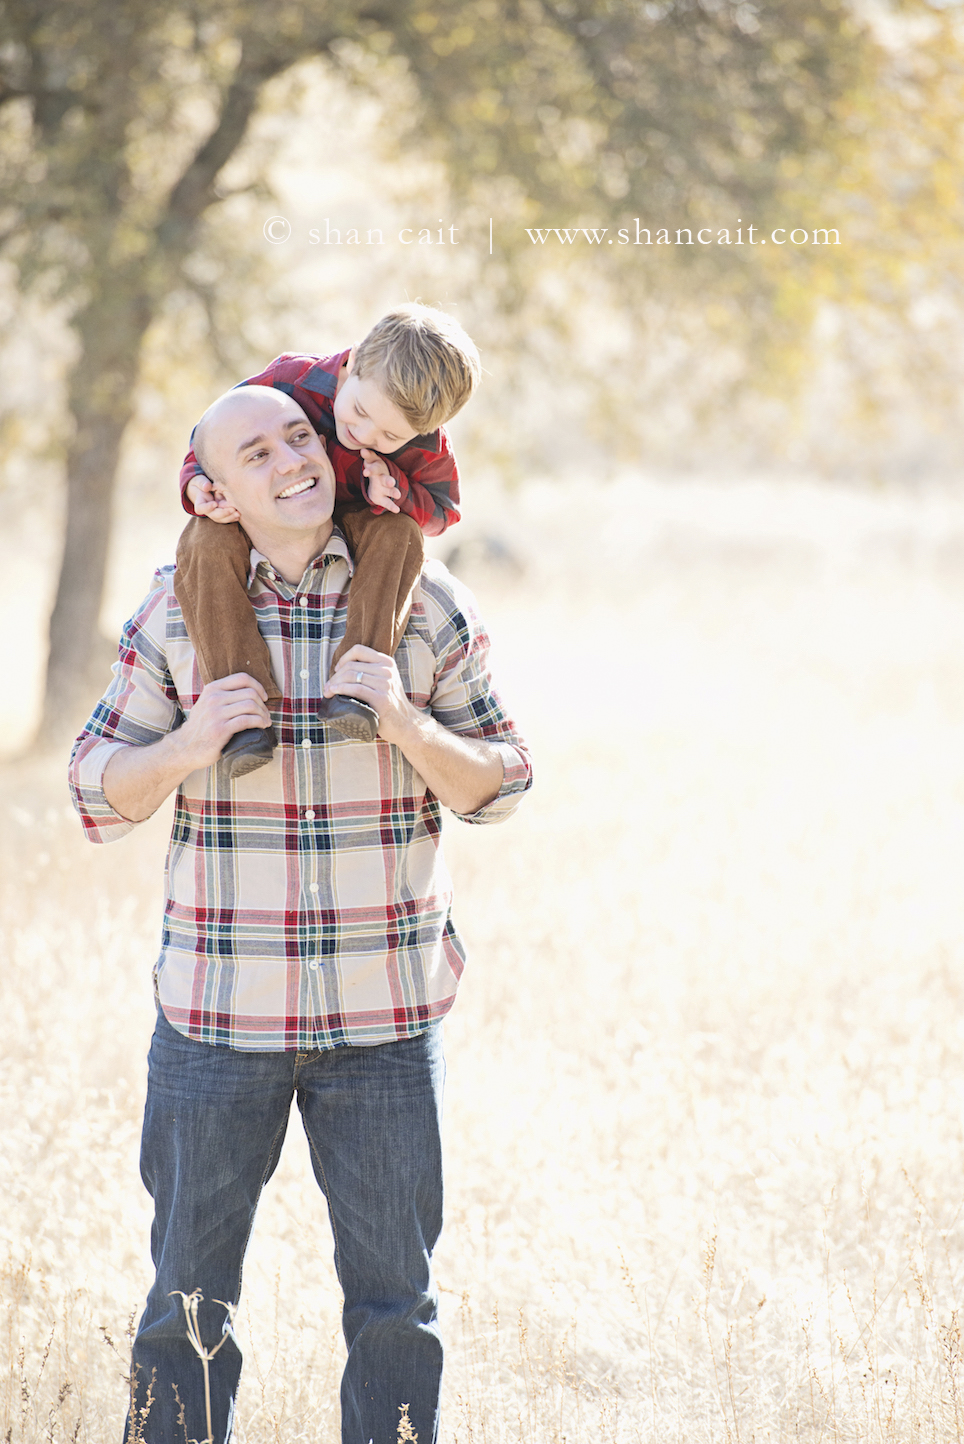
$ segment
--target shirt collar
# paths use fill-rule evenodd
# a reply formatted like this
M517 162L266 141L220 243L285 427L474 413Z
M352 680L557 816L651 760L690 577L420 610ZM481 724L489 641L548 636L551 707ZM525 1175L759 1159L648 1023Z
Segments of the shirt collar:
M348 563L349 576L353 575L354 564L343 534L337 526L333 526L331 534L322 552L310 562L300 582L295 590L301 590L310 573L321 569L326 565L329 557L340 557ZM275 572L270 560L253 545L250 552L250 562L248 578L249 589L258 575L271 580L282 580Z

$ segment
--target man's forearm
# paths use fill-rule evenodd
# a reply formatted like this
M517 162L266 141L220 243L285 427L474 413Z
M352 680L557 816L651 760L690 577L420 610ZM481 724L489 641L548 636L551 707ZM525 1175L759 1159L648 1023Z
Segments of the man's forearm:
M105 770L102 784L108 804L128 821L137 822L148 818L192 771L210 766L216 762L225 743L234 732L248 728L266 728L272 723L263 686L242 672L207 684L181 727L154 743L146 746L128 746L112 756Z
M195 768L196 764L183 745L179 729L155 743L145 746L130 745L114 753L108 761L103 778L104 795L111 807L128 821L137 822L147 819Z
M391 737L437 798L449 809L470 816L496 797L502 785L504 773L502 758L494 745L479 739L464 737L443 727L434 719L413 709L406 728Z
M392 739L444 806L469 816L496 797L503 782L503 762L494 745L450 732L434 720L414 710L408 726ZM199 764L193 750L183 745L187 740L180 729L150 746L128 746L112 754L103 776L104 793L110 806L129 822L140 822L153 814L161 804Z

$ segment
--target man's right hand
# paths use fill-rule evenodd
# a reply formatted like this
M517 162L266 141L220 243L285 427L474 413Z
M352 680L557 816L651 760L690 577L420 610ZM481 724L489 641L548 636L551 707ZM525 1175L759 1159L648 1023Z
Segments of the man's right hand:
M272 723L266 704L267 695L262 685L245 673L237 673L207 684L203 689L181 728L170 736L179 740L185 760L194 759L189 771L213 765L219 758L222 748L236 732L250 728L268 728Z
M182 726L156 743L145 746L128 745L115 752L104 769L103 786L107 801L121 816L134 823L148 818L191 772L214 765L229 737L246 728L267 728L271 722L263 686L246 674L238 673L205 685Z

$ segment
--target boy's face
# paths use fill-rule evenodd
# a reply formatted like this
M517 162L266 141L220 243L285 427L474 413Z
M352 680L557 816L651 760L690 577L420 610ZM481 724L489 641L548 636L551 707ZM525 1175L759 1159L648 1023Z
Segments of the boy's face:
M391 454L413 439L416 434L410 423L389 399L374 376L359 378L352 370L353 356L349 356L348 373L338 387L333 405L333 411L338 441L350 450L370 449L385 454Z

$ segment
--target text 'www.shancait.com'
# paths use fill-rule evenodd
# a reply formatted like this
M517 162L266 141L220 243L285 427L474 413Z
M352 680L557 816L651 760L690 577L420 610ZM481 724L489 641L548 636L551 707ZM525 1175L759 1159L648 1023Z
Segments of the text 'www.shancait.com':
M767 236L762 235L761 228L751 224L745 227L739 219L735 227L679 228L674 233L668 228L644 227L637 218L632 227L625 227L611 232L609 228L549 228L525 229L532 245L594 246L607 245L748 245L786 244L788 239L792 245L821 244L840 245L840 237L837 228L820 228L810 231L802 227L777 227Z

